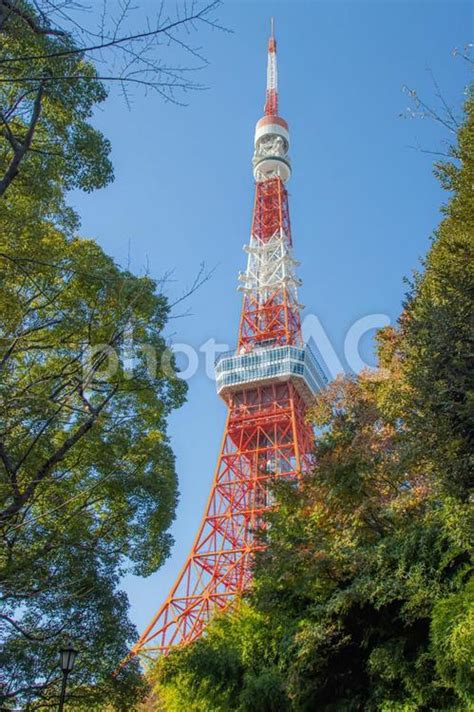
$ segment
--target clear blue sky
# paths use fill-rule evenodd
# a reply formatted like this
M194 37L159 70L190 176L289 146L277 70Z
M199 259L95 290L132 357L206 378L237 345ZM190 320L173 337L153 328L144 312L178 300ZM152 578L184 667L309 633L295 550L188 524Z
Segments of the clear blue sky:
M95 120L112 142L116 181L108 188L90 195L74 194L72 202L82 217L82 235L95 238L119 263L158 278L173 269L175 281L166 288L173 299L191 282L203 260L209 268L218 265L214 275L188 302L193 315L169 322L169 338L198 347L210 338L234 344L241 302L236 286L237 272L245 267L242 245L248 240L253 196L251 160L254 125L262 113L266 70L266 43L270 16L274 14L278 41L281 115L291 124L293 177L289 185L294 242L303 281L300 297L308 313L317 314L346 369L342 347L348 328L358 319L372 313L386 314L395 322L407 287L402 282L429 247L429 237L440 218L439 207L446 198L432 175L433 156L411 149L412 144L439 151L448 134L430 121L399 118L409 103L402 85L413 87L434 106L437 102L427 67L432 70L447 101L460 107L468 71L462 59L450 56L453 49L470 41L472 18L469 4L459 1L283 2L246 1L224 3L218 17L234 34L204 31L195 40L202 45L210 65L197 77L210 89L186 96L187 108L164 103L156 96L135 94L131 111L118 94L112 94ZM171 557L158 573L145 580L127 576L124 584L130 598L132 619L141 630L163 601L189 549L202 514L216 461L226 411L202 366L189 383L188 403L171 417L169 429L180 481L180 502L172 532L176 541ZM363 354L371 356L370 334L363 342ZM153 16L155 2L137 1Z

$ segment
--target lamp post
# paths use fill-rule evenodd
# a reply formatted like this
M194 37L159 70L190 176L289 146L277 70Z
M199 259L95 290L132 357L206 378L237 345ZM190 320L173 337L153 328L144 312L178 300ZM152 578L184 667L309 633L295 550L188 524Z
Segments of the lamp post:
M63 711L66 692L67 679L69 674L74 669L75 659L78 651L73 646L71 642L68 642L60 651L60 664L63 675L60 700L59 705L59 712Z

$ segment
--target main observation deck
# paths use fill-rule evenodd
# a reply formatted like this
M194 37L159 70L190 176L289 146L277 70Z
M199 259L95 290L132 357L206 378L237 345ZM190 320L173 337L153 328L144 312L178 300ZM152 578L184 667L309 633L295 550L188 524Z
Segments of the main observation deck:
M306 403L310 403L316 393L323 389L327 385L328 380L316 357L307 345L303 348L285 345L281 346L255 347L251 352L239 354L234 351L221 354L216 358L215 367L217 392L225 400L234 392L271 384L291 381L299 392Z

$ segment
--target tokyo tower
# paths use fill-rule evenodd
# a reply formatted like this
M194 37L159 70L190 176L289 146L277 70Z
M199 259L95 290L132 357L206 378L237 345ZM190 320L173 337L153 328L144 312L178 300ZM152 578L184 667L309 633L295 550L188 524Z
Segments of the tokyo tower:
M238 594L247 588L251 580L254 552L260 547L254 533L263 525L262 516L271 505L271 482L281 478L296 480L312 465L313 431L305 421L305 413L316 392L326 385L325 374L309 348L303 344L297 290L300 283L294 271L298 263L294 260L286 184L291 174L288 125L278 112L276 43L273 28L268 44L267 88L264 116L257 122L254 143L253 168L255 195L250 241L247 247L247 269L238 276L243 302L236 350L219 356L215 364L217 391L228 407L223 439L213 482L204 515L190 553L169 595L129 654L153 657L177 645L191 642L200 636L214 611L227 609Z

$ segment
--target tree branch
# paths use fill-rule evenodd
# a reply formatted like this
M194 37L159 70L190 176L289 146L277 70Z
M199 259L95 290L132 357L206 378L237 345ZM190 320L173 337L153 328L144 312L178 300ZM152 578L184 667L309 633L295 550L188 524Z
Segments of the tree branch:
M5 614L0 613L0 618L8 623L18 631L23 636L30 641L37 642L44 642L52 638L56 637L65 630L67 624L63 625L63 626L53 633L48 634L41 637L35 636L25 630L13 619Z
M214 0L201 10L194 14L186 16L162 27L159 27L153 30L111 39L106 42L102 42L98 44L80 48L81 47L72 48L46 54L34 55L29 55L22 57L0 59L0 64L8 64L22 62L29 62L39 60L54 59L86 54L87 53L99 51L126 43L168 33L177 27L198 20L206 21L205 16L221 5L221 0Z
M31 145L34 134L41 112L42 99L44 91L44 79L41 79L39 87L34 102L30 122L25 138L13 151L13 156L4 176L0 181L0 196L4 195L9 186L18 173L20 164Z
M43 464L38 470L34 478L25 489L24 491L15 496L12 504L0 513L0 520L6 521L17 514L35 491L38 485L49 473L53 467L63 459L71 449L93 426L102 411L117 391L118 386L115 386L90 417L79 426L64 442Z

